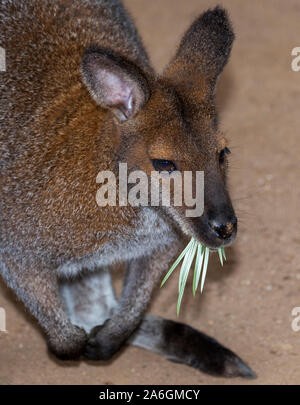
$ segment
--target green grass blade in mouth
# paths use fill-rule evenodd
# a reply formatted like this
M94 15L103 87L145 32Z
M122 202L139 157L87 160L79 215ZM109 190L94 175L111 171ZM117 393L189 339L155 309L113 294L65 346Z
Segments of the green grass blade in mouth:
M177 315L179 315L181 303L187 280L189 272L196 255L193 279L193 295L195 296L201 277L201 285L200 289L202 294L203 290L205 281L208 265L210 249L206 247L199 242L193 237L188 244L175 261L162 281L161 286L163 286L167 280L181 261L183 260L181 267L179 276L178 291L179 292L177 304ZM225 252L223 247L218 249L218 253L220 262L222 266L226 257Z
M194 258L195 250L197 246L197 242L193 239L192 238L192 242L190 246L189 245L189 249L186 253L181 267L179 278L179 293L181 287L182 281L186 273L188 274L190 269L193 258Z
M205 281L207 270L208 263L209 257L209 252L210 254L209 248L205 248L205 254L203 266L201 281L201 294L203 291L203 289Z
M200 278L202 265L204 256L204 249L203 251L202 246L199 242L197 245L197 254L195 264L193 282L193 295L195 296L198 286Z
M193 241L193 239L191 239L191 240L179 256L173 264L164 278L161 284L161 288L162 287L170 276L182 259L186 254L190 247Z
M226 258L225 250L223 246L222 248L218 249L221 250L222 254L224 258L224 260L228 260Z
M223 253L220 247L218 250L218 253L221 265L223 266Z
M190 268L195 255L196 250L197 246L197 242L194 240L188 252L187 252L183 262L182 265L180 273L179 282L179 294L177 304L177 316L179 315L181 303L186 283Z

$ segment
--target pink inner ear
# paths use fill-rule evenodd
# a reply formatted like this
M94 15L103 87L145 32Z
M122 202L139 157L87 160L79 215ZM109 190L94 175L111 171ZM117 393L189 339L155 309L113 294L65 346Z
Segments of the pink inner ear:
M101 87L102 92L105 104L112 107L120 105L126 110L129 115L132 110L132 91L129 85L125 83L120 77L113 73L106 70L102 70L97 72L97 82Z

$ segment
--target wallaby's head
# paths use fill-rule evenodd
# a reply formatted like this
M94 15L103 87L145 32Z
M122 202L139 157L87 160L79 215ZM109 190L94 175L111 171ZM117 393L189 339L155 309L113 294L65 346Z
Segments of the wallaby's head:
M117 145L120 161L128 163L128 169L142 170L150 176L151 171L204 171L204 211L201 217L186 217L184 206L161 207L168 216L172 217L185 233L196 238L208 247L215 248L231 243L236 235L237 221L226 187L227 154L229 153L225 140L218 130L214 99L217 80L229 57L234 37L226 12L218 7L213 10L209 10L197 19L183 37L175 56L165 70L164 74L158 77L151 73L143 71L140 67L120 56L99 48L90 48L84 54L82 66L83 79L95 101L113 114L115 129L120 135L120 141Z

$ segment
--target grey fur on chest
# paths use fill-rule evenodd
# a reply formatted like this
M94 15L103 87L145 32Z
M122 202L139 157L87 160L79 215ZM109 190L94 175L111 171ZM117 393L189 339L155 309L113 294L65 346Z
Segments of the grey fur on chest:
M59 266L58 270L58 274L63 277L76 276L82 269L89 270L95 270L102 267L108 267L118 262L125 262L145 256L149 256L153 252L157 250L163 250L169 246L177 240L177 235L169 224L153 210L147 208L141 210L134 227L121 229L111 232L107 241L97 249L90 254L83 257L68 261Z

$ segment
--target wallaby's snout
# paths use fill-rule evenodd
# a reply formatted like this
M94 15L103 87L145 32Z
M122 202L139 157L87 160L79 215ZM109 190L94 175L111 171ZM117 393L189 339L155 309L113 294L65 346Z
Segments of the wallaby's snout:
M222 213L222 214L217 216L210 220L209 220L208 224L210 228L216 235L220 240L223 240L227 242L226 244L228 244L229 240L231 243L235 237L237 230L237 219L236 217L232 212L229 217L227 213L227 215Z
M230 203L229 205L225 205L216 211L209 211L207 218L207 223L209 230L217 240L217 243L219 243L223 246L227 246L233 242L236 236L237 232L237 218Z
M203 214L200 218L193 219L190 222L190 233L203 244L213 250L222 247L229 246L235 239L237 232L237 219L232 208L224 207L224 209L217 211L213 211L213 210Z
M207 233L211 240L210 245L213 248L217 248L221 246L228 246L234 241L237 233L237 223L238 221L233 208L230 196L226 187L226 179L225 172L223 172L223 176L215 170L215 172L210 172L210 181L205 191L205 207L203 216L203 220L207 227Z
M204 211L202 216L198 218L191 218L189 222L192 235L198 239L202 243L213 250L222 247L228 246L234 242L237 234L237 225L238 221L236 216L229 196L224 186L219 185L215 193L215 198L212 200L208 198L209 190L205 195Z

